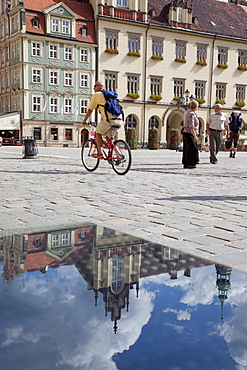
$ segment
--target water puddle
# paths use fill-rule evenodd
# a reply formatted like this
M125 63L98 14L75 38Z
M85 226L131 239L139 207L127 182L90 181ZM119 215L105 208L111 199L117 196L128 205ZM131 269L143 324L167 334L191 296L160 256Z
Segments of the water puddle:
M222 265L213 265L211 261L189 255L177 250L125 234L118 231L93 224L69 225L56 228L4 230L0 242L0 260L2 275L0 281L1 323L0 344L1 370L52 370L56 369L67 370L77 369L102 370L120 369L143 370L194 370L247 369L247 322L246 318L247 286L246 274Z

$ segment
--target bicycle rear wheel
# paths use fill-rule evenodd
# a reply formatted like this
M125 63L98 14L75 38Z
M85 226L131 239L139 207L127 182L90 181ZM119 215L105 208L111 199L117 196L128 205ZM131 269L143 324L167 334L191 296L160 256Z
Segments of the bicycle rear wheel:
M131 166L132 157L131 155L131 151L129 145L123 140L117 140L114 142L114 146L112 152L111 151L112 162L111 162L113 170L118 174L121 175L125 175L129 170Z
M93 157L93 155L97 155L98 151L96 142L94 140L90 139L83 144L81 152L81 157L83 165L87 170L92 172L92 171L96 170L99 164L100 160L101 159Z

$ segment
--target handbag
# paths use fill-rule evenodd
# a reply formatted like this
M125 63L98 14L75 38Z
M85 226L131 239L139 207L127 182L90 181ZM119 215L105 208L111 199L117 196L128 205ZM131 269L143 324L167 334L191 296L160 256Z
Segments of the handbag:
M225 145L226 149L230 149L232 144L231 140L229 139L228 138L225 142Z

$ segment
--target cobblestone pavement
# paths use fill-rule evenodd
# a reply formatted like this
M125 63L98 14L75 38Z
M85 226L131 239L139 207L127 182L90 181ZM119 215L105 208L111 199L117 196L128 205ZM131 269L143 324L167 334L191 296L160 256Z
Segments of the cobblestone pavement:
M102 224L145 239L183 250L183 251L243 270L247 272L247 153L241 152L237 153L236 159L229 158L227 152L220 152L218 156L219 162L215 165L209 163L208 153L202 152L200 156L200 163L196 169L183 169L181 163L181 153L169 150L132 150L133 162L130 172L124 176L118 176L104 160L95 172L91 173L86 171L81 164L79 148L39 148L38 158L22 159L22 147L9 147L3 145L0 149L1 197L1 217L0 230L24 227L35 227L79 223L88 221Z

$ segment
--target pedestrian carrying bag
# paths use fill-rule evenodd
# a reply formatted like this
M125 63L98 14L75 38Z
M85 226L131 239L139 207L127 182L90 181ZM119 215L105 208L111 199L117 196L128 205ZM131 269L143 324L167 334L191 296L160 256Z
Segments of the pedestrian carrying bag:
M232 144L230 139L229 139L225 141L225 145L226 149L230 149L231 148L231 144Z
M107 119L108 122L109 120L107 113L108 112L117 117L121 115L123 116L122 120L124 120L123 108L122 107L119 103L119 100L117 99L118 95L116 92L106 90L102 90L102 92L104 95L106 102L105 107L104 105L105 112Z

